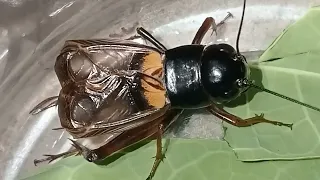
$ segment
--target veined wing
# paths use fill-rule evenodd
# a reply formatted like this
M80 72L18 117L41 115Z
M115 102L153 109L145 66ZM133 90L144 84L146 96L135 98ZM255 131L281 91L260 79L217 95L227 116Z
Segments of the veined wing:
M153 48L139 44L130 42L132 44L123 44L108 42L101 40L78 40L67 42L64 49L58 58L56 65L56 71L59 79L62 84L62 88L58 102L58 108L62 126L66 128L73 136L78 138L94 136L103 133L119 133L136 127L151 121L166 112L167 108L167 100L165 94L165 89L162 80L162 55Z

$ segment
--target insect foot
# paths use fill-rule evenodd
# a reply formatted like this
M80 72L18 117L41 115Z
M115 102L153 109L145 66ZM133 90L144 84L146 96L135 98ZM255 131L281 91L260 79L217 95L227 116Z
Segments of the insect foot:
M35 167L36 166L40 163L47 161L49 162L47 163L50 163L54 160L59 158L62 157L58 155L60 154L53 155L45 154L42 156L46 156L48 158L39 159L35 159L34 162Z
M58 154L54 154L52 155L46 154L42 156L46 156L46 158L40 159L35 159L34 161L34 165L36 166L40 163L48 161L48 163L50 163L55 160L60 158L64 158L75 154L79 154L79 151L77 149L73 149L73 150L68 151Z
M268 120L264 118L264 114L262 112L260 115L256 114L254 115L256 116L245 120L255 121L264 122L272 124L279 126L284 126L288 127L292 130L293 123L285 123L277 121L274 121Z

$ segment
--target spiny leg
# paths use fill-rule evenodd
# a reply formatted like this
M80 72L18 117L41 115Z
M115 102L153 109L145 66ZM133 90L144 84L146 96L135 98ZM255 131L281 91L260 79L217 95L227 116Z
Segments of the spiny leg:
M40 159L35 159L34 161L34 165L37 166L37 164L44 162L46 162L50 163L55 160L60 158L64 158L74 155L79 155L80 153L78 149L74 149L61 153L52 155L46 154L42 156L46 156L46 158Z
M215 32L217 36L217 28L225 23L225 21L229 19L230 17L234 17L233 16L229 11L227 15L220 23L216 24L214 18L212 17L208 17L204 20L202 24L198 30L192 42L192 44L201 44L201 40L202 41L204 36L208 31L211 27L212 29L212 31L211 36L213 32Z
M207 110L214 115L226 122L235 126L240 127L246 127L251 126L255 124L262 123L267 123L279 126L285 126L290 128L291 130L293 125L292 123L290 124L277 121L274 121L265 119L263 114L257 115L254 116L256 117L253 117L245 119L241 119L241 118L229 113L221 108L215 105L210 105L212 106L207 107Z
M72 155L80 155L83 151L82 147L77 142L73 140L69 139L72 143L71 145L75 148L74 149L58 154L53 154L51 155L47 154L43 155L47 157L46 158L40 159L38 159L34 160L34 164L37 165L39 163L48 161L48 163L49 163L57 159L62 158L68 157Z
M48 163L49 163L55 160L60 158L64 158L68 157L72 155L78 155L82 154L85 159L90 162L94 161L97 159L97 155L92 151L86 147L82 145L76 141L69 139L72 143L71 145L75 148L73 149L59 154L51 155L45 154L46 158L40 159L38 159L34 160L34 164L36 165L39 163L48 161Z
M228 12L224 19L217 24L217 28L218 27L224 24L229 18L233 17L233 15L229 12Z
M162 50L164 52L168 49L154 37L146 30L144 28L140 27L138 27L137 30L136 30L139 35L150 42L156 47L160 50Z
M156 171L160 163L165 157L165 156L162 150L162 140L163 130L163 126L161 123L159 126L159 129L157 133L157 139L156 141L157 149L154 163L150 173L147 179L145 180L151 180L155 174Z

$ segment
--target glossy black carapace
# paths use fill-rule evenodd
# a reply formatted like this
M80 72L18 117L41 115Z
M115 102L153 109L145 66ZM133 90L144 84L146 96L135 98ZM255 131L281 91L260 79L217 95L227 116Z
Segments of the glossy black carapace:
M248 87L244 86L239 86L239 81L243 81L249 78L249 69L243 59L239 58L235 50L230 45L224 44L215 44L210 46L200 45L188 45L170 49L165 52L164 67L165 76L164 77L164 83L166 87L166 91L172 107L185 109L190 108L201 108L209 106L214 102L220 104L228 102L239 96Z

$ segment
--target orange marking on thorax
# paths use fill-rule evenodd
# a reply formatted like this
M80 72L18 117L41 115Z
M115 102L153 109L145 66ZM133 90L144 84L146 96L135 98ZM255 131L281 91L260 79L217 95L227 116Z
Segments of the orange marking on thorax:
M165 104L165 98L166 100L164 86L162 82L161 83L156 80L146 76L144 76L141 80L141 86L143 87L144 91L144 95L150 105L155 107L158 108L162 108ZM143 73L162 81L162 77L163 67L162 59L159 53L155 52L151 52L143 58L142 71Z

